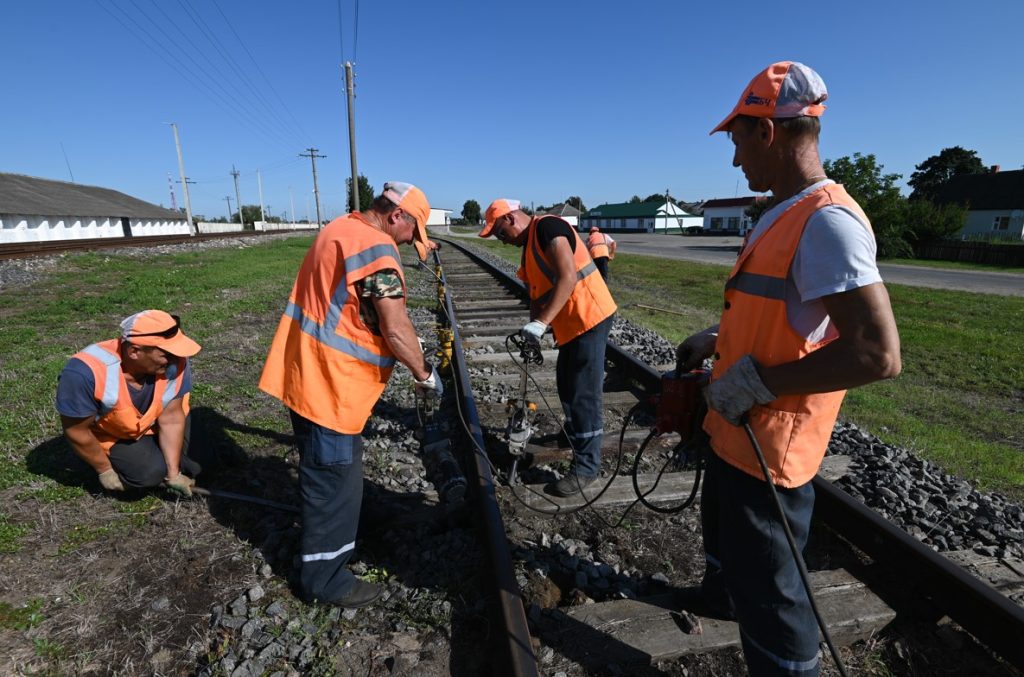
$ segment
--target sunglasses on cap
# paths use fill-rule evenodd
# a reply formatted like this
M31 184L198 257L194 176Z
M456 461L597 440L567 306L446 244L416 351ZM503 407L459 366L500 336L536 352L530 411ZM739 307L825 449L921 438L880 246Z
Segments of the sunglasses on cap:
M127 336L128 339L132 338L154 336L165 338L171 338L178 334L180 330L180 317L172 314L171 316L175 322L173 326L165 330L156 332L142 333L132 333Z

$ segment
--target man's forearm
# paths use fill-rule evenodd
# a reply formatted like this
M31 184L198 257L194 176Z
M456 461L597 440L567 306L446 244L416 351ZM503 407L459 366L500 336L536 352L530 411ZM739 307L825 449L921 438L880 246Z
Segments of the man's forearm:
M176 420L161 422L157 433L158 443L165 461L167 469L167 478L172 478L180 474L180 463L184 442L184 436L185 426L183 417L180 421Z
M91 432L65 430L65 436L75 454L88 464L98 474L112 469L109 458L100 445L98 440Z

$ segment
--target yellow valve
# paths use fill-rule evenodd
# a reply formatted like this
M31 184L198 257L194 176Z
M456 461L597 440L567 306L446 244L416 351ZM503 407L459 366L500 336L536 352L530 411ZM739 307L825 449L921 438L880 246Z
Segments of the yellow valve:
M537 404L531 401L527 403L527 407L530 411L535 412L536 412L537 408Z
M437 328L440 358L439 369L444 370L449 368L451 362L453 346L453 331L445 328Z

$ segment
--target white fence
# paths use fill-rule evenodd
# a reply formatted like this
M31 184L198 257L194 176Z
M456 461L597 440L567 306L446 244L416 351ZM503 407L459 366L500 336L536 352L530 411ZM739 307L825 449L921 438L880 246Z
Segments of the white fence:
M124 233L121 217L94 217L40 216L0 214L0 243L15 243L45 241L123 237ZM132 236L189 234L187 220L129 219L129 225Z
M283 223L255 222L254 229L258 231L301 230L312 230L316 229L316 224L310 223ZM203 234L239 232L243 230L242 225L237 223L224 223L196 222L197 231Z

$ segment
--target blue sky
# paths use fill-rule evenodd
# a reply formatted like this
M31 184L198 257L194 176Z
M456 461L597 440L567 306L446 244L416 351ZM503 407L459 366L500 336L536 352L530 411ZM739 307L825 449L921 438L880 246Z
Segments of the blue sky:
M242 201L258 203L256 169L262 171L264 200L273 213L313 211L311 163L298 155L311 145L328 157L317 161L325 217L342 213L349 155L341 62L355 60L358 170L379 190L384 180L412 181L423 188L434 206L461 211L464 201L509 197L545 206L579 194L588 207L668 190L677 198L695 200L748 194L741 172L731 166L731 143L707 132L730 110L749 79L774 60L804 61L820 73L831 92L823 122L822 155L827 158L873 152L888 171L908 178L917 163L955 144L977 151L984 163L1019 170L1024 162L1024 136L1018 119L1024 107L1024 74L1019 49L1024 2L875 2L810 4L570 1L469 2L460 0L365 2L346 0L333 0L275 1L251 0L43 0L5 3L0 149L0 170L62 180L92 183L169 207L168 172L178 181L178 165L169 121L179 126L195 213L226 216L228 194L234 203L232 164L240 170Z

